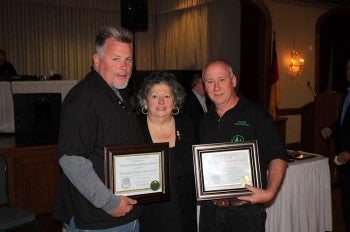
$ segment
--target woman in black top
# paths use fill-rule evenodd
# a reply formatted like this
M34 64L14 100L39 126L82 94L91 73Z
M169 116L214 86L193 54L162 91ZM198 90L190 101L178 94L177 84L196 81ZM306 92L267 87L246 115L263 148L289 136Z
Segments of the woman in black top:
M195 188L192 153L192 146L195 142L193 126L192 121L182 116L178 115L179 109L183 102L185 95L184 89L177 81L173 74L163 72L153 73L147 77L138 95L138 98L141 105L143 114L139 117L141 129L146 143L168 142L170 149L170 200L168 201L145 205L144 211L140 219L140 229L144 232L166 231L183 232L197 232Z

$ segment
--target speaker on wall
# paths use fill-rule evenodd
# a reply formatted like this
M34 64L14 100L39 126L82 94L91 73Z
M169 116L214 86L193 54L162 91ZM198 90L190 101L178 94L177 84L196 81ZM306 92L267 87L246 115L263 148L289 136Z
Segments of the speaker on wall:
M148 13L147 0L121 0L121 26L129 30L134 31L143 30L147 30L148 26Z

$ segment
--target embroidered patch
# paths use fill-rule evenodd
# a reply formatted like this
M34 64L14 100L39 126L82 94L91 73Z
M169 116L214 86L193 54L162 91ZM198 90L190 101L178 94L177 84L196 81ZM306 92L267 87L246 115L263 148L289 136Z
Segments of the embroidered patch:
M235 125L238 126L250 126L249 123L248 123L245 121L239 121L235 122Z

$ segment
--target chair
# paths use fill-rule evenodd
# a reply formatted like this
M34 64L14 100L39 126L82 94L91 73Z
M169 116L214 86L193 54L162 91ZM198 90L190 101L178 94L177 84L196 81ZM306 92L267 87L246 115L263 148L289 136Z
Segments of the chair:
M8 177L7 162L6 157L0 154L0 232L14 231L17 229L25 227L32 228L32 231L39 231L38 224L36 220L36 216L34 212L29 211L11 207L9 196L8 185Z

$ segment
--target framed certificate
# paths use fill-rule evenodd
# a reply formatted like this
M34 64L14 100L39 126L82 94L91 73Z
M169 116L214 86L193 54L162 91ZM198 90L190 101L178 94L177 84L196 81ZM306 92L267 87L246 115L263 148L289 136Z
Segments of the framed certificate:
M193 145L193 152L194 166L197 201L208 200L230 198L243 195L249 195L251 192L245 188L245 183L261 189L261 179L258 146L256 141L246 141L248 142L232 143L225 143L207 144Z
M105 146L105 153L104 167L105 175L105 185L112 190L115 195L121 195L130 197L137 200L139 204L144 204L169 200L170 196L169 189L169 147L168 143L154 143L150 144L146 144L122 146Z

